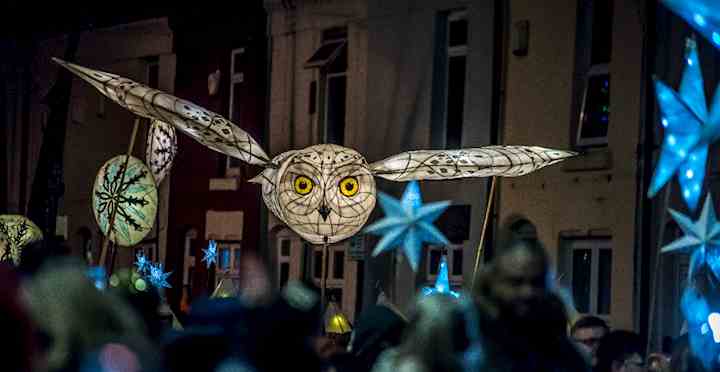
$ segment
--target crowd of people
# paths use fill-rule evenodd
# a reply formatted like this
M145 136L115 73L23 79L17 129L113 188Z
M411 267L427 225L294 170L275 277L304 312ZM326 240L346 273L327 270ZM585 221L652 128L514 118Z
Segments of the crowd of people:
M554 287L545 250L535 241L513 240L498 249L495 257L484 265L477 282L459 297L444 294L418 295L407 317L394 307L380 303L362 310L349 334L336 334L325 329L320 295L311 285L292 281L275 294L266 290L228 298L202 298L194 301L187 315L178 320L169 311L161 292L149 285L132 269L118 270L104 286L88 275L88 265L60 254L40 255L42 246L29 246L19 267L0 266L0 318L6 338L2 371L100 372L183 371L195 372L334 371L339 372L514 371L672 372L703 371L689 350L687 340L680 337L669 350L647 356L641 338L631 331L610 329L604 320L590 315L570 322L567 303Z

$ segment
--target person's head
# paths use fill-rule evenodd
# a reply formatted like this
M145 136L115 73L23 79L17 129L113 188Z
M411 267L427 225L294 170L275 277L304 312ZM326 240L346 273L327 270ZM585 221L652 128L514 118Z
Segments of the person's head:
M641 339L637 334L629 331L617 330L609 333L601 340L597 350L597 364L596 371L601 372L639 372L644 370L645 360Z
M420 297L417 301L414 309L404 333L403 342L399 347L400 357L398 361L411 361L420 363L429 370L438 370L451 371L461 369L461 363L457 356L469 347L470 341L467 336L465 315L462 308L457 300L449 296L443 295L433 295L428 297Z
M487 294L504 312L509 311L513 316L522 317L527 315L533 301L546 293L548 288L547 279L549 269L547 254L538 240L511 240L498 254L490 264L487 273L484 278Z
M576 321L571 328L570 335L573 340L579 347L591 360L592 367L597 365L597 349L602 338L608 333L609 329L605 321L600 318L593 316L585 316Z

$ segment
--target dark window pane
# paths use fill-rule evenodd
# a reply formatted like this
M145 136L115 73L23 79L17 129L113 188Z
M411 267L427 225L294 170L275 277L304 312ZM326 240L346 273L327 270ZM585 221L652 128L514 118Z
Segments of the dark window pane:
M346 42L342 40L338 41L329 42L325 43L319 47L311 57L307 61L305 65L306 68L311 67L316 67L323 66L330 60L338 54L342 45Z
M598 282L598 296L597 300L598 312L600 314L610 314L612 275L612 251L609 249L601 249L599 253Z
M589 80L586 94L581 125L581 138L587 139L590 138L607 138L609 118L609 99L610 95L609 76L608 74L599 75L591 76Z
M320 279L322 276L322 263L323 255L321 251L315 251L314 253L313 274L315 278Z
M467 19L458 19L450 22L449 27L449 45L450 47L463 45L467 45L468 23Z
M446 237L452 244L460 244L469 239L469 232L471 216L471 205L452 205L437 219L436 226Z
M455 249L453 253L452 275L456 276L458 275L462 275L463 271L463 250L461 249Z
M314 81L310 83L309 101L308 106L308 113L310 114L314 114L316 113L316 109L317 87L317 83L318 82Z
M430 275L437 275L438 273L438 267L440 262L441 256L442 255L440 250L431 250L430 253Z
M462 139L464 102L465 96L466 68L466 56L455 56L449 58L447 96L446 138L446 148L451 149L456 149L461 147Z
M234 249L233 252L233 265L234 271L239 272L241 255L241 250L239 249Z
M289 263L285 262L280 265L280 284L279 282L280 287L284 287L287 282L288 282L289 276L289 271L290 267Z
M347 37L347 28L345 27L335 27L333 28L327 29L323 31L322 36L323 41L332 40L342 39L346 39Z
M590 309L591 264L592 258L592 253L590 249L579 249L573 251L572 282L572 287L573 299L578 312L583 313L588 313Z
M239 52L235 54L234 53L233 68L233 74L243 73L243 67L245 58L245 53L243 52Z
M612 41L612 32L613 0L594 0L592 3L592 43L591 64L598 64L609 63L611 59Z
M242 105L242 93L243 95L242 87L242 83L235 83L231 85L233 90L232 105L232 111L230 116L230 120L235 124L242 127L241 113Z
M340 251L336 251L334 254L333 273L333 278L336 279L343 279L344 277L344 252Z
M149 87L157 89L159 86L159 64L155 63L148 65L148 85Z
M221 248L220 251L220 268L223 269L229 269L230 267L230 250L227 248Z
M290 255L291 240L284 239L282 240L281 241L281 256L285 257L289 257Z
M345 108L346 90L346 76L335 76L333 77L328 77L327 100L326 98L327 112L326 122L327 134L327 143L342 145L344 142L345 120L346 106Z
M346 45L341 48L341 49L337 56L328 63L326 70L327 73L339 73L346 72L347 70L348 49Z

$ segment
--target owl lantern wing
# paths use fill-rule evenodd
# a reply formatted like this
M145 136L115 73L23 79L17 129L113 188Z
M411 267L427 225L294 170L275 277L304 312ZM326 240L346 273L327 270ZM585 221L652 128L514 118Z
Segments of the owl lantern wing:
M449 150L421 150L404 152L374 163L370 164L370 168L375 175L389 180L401 182L415 180L442 180L475 177L490 177L494 176L509 177L521 176L577 155L575 152L551 149L534 146L487 146L486 147Z
M55 58L53 60L93 86L105 96L137 115L147 118L162 121L173 125L197 141L214 150L251 164L260 165L265 165L269 164L269 158L257 142L246 132L225 118L188 101L117 75L84 67Z

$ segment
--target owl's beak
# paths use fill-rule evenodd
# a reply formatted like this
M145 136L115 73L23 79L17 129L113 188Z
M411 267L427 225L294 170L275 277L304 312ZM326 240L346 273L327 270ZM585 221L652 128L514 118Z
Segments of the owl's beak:
M323 203L319 209L318 210L318 211L323 219L323 221L326 221L331 211L327 206Z

